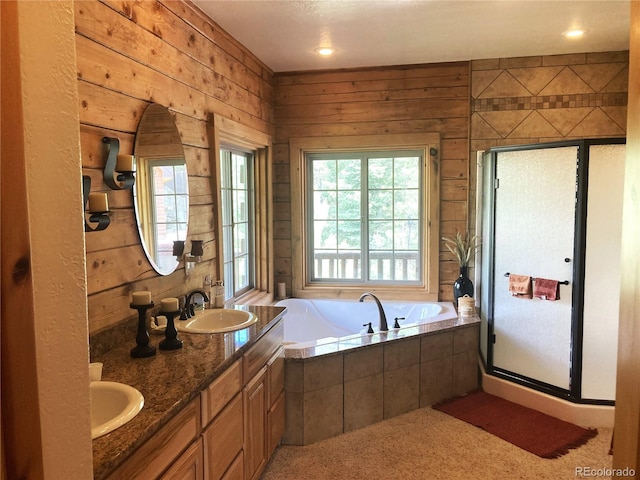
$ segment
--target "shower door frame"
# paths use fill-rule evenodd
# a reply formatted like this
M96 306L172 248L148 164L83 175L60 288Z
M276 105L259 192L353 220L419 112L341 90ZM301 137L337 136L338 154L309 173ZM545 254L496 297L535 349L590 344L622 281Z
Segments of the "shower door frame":
M485 220L490 232L482 232L483 243L482 256L487 255L488 259L486 264L490 270L487 275L488 285L482 285L481 295L487 295L487 312L480 312L481 317L485 317L487 322L487 358L481 356L486 372L491 375L576 403L583 403L605 405L614 405L615 401L583 398L582 393L583 324L584 284L585 264L589 157L589 146L597 145L626 144L626 138L605 138L601 139L587 139L490 148L483 155L483 159L490 158L489 162L482 161L483 176L490 175L488 188L483 190L483 203L488 202L490 218ZM576 170L576 197L574 221L574 235L572 281L571 338L571 363L569 373L569 390L494 366L493 362L494 322L495 245L494 238L495 233L496 193L497 184L496 179L497 156L504 152L535 150L541 150L562 147L577 147ZM482 215L487 214L483 205Z

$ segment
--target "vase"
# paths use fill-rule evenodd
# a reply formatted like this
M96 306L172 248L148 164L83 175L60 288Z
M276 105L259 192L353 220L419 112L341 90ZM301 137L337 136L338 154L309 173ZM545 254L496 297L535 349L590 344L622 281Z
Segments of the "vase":
M473 297L474 291L474 287L472 282L468 276L468 266L460 266L460 274L453 285L454 303L457 307L459 297L466 295Z

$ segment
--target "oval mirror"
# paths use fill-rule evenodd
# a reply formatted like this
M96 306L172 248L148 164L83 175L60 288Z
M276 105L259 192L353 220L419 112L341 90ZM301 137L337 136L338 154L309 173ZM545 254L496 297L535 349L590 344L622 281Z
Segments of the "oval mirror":
M134 152L136 159L136 179L133 191L135 214L141 242L148 259L153 267L159 274L166 275L172 273L178 265L178 260L173 251L174 242L186 240L188 226L189 206L188 183L186 163L182 142L173 118L168 109L160 104L150 104L144 112L139 124L135 139Z

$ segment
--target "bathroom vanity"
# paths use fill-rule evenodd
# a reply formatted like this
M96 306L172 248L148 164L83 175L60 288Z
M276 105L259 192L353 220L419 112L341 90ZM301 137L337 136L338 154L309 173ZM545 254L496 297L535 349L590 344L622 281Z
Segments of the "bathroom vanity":
M259 477L280 440L284 430L284 351L282 345L284 328L282 318L285 309L281 307L243 307L258 316L258 322L247 329L218 334L196 334L180 333L184 346L178 351L159 351L156 356L144 359L130 358L128 351L129 345L116 348L94 359L104 363L103 380L114 380L134 386L144 395L145 404L141 412L127 424L93 441L94 479L224 479L251 480ZM162 338L152 336L152 344Z

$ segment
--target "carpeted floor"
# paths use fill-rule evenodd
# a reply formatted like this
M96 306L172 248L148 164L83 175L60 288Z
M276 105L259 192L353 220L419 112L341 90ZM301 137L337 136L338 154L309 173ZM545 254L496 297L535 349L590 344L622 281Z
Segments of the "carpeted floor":
M590 469L590 476L595 477L595 470L611 467L612 456L608 455L612 430L600 428L597 436L584 445L557 459L542 459L474 426L428 407L372 425L368 427L304 447L282 446L276 451L261 480L459 480L514 480L518 479L553 480L567 480L579 478ZM599 475L600 479L610 477Z

